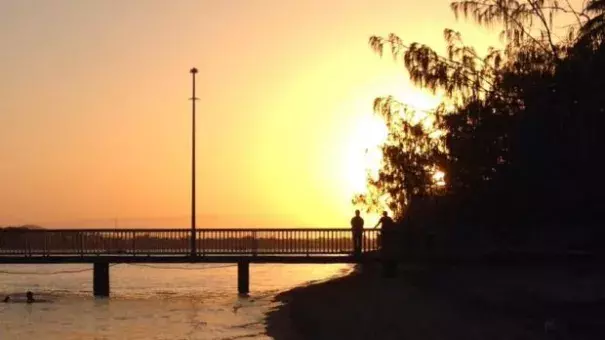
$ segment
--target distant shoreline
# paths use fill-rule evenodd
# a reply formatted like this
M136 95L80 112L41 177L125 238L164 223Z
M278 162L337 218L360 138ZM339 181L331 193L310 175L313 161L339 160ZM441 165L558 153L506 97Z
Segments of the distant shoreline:
M22 226L0 226L0 230L43 230L47 228L45 228L40 226L34 225L26 225Z

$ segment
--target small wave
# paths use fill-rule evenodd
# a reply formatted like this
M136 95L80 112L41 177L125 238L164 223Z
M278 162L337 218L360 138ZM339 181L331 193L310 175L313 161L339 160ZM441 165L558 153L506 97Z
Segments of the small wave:
M41 299L37 298L32 302L28 302L27 298L17 297L10 297L12 298L8 301L4 301L3 303L10 303L8 304L17 303L25 303L29 304L34 303L38 304L39 303L51 303L54 301L46 299Z
M206 292L195 292L171 290L149 290L145 291L135 290L130 290L128 291L120 291L112 292L110 299L115 300L185 300L193 302L202 302L210 300L212 301L216 300L216 298L221 296L217 294L209 294Z
M266 333L264 332L257 332L259 333L249 334L239 335L228 337L218 339L221 340L232 340L250 338L255 338L261 336L266 336Z
M262 321L258 321L256 322L252 322L240 325L234 325L229 328L248 328L254 326L262 325L265 323Z
M53 296L90 296L91 293L92 295L92 291L88 290L77 290L57 289L53 289L45 291L41 293Z
M159 290L161 291L157 291L153 292L154 294L162 296L174 296L180 294L174 291L167 291Z

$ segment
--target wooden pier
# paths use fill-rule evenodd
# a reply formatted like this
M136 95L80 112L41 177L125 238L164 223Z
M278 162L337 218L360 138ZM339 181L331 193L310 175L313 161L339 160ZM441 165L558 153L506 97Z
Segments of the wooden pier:
M271 229L198 229L195 235L195 248L192 252L191 229L52 229L32 230L10 229L0 230L0 264L13 264L88 263L93 264L93 291L95 296L109 296L109 266L113 263L238 263L238 293L245 294L249 292L249 264L258 263L355 263L379 260L378 256L371 256L378 248L378 229L369 229L364 232L361 253L354 254L352 232L347 228L273 228Z

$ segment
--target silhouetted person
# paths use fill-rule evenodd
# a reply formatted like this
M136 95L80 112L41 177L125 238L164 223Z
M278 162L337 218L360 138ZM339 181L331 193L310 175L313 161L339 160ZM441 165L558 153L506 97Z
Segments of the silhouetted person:
M380 241L380 247L384 249L385 245L390 245L393 237L394 223L393 219L390 217L386 211L383 211L382 216L377 223L374 228L375 230L379 225L381 226Z
M360 256L362 252L362 246L363 232L364 220L360 215L360 211L356 209L355 215L351 220L351 225L353 237L354 253L355 256Z
M392 230L394 226L394 222L391 217L389 217L387 212L385 211L383 211L382 215L383 215L379 220L374 228L376 228L380 225L382 225L382 230Z
M383 268L385 277L396 277L396 268L397 264L395 260L395 244L396 240L395 229L395 224L392 218L388 216L388 214L385 210L374 228L376 228L381 224L381 233L380 231L381 240L380 244L381 250L381 255L383 263Z
M26 294L27 301L25 302L30 303L36 302L35 301L33 295L34 294L30 291L29 290Z

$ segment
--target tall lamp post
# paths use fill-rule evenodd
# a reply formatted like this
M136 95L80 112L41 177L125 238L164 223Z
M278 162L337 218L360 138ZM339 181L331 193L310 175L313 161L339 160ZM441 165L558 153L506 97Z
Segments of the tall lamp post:
M199 99L196 97L195 82L195 76L198 71L196 68L192 68L190 72L192 76L192 96L190 99L192 102L192 171L191 208L191 256L194 257L197 255L196 242L196 141L195 137L196 131L196 101Z

